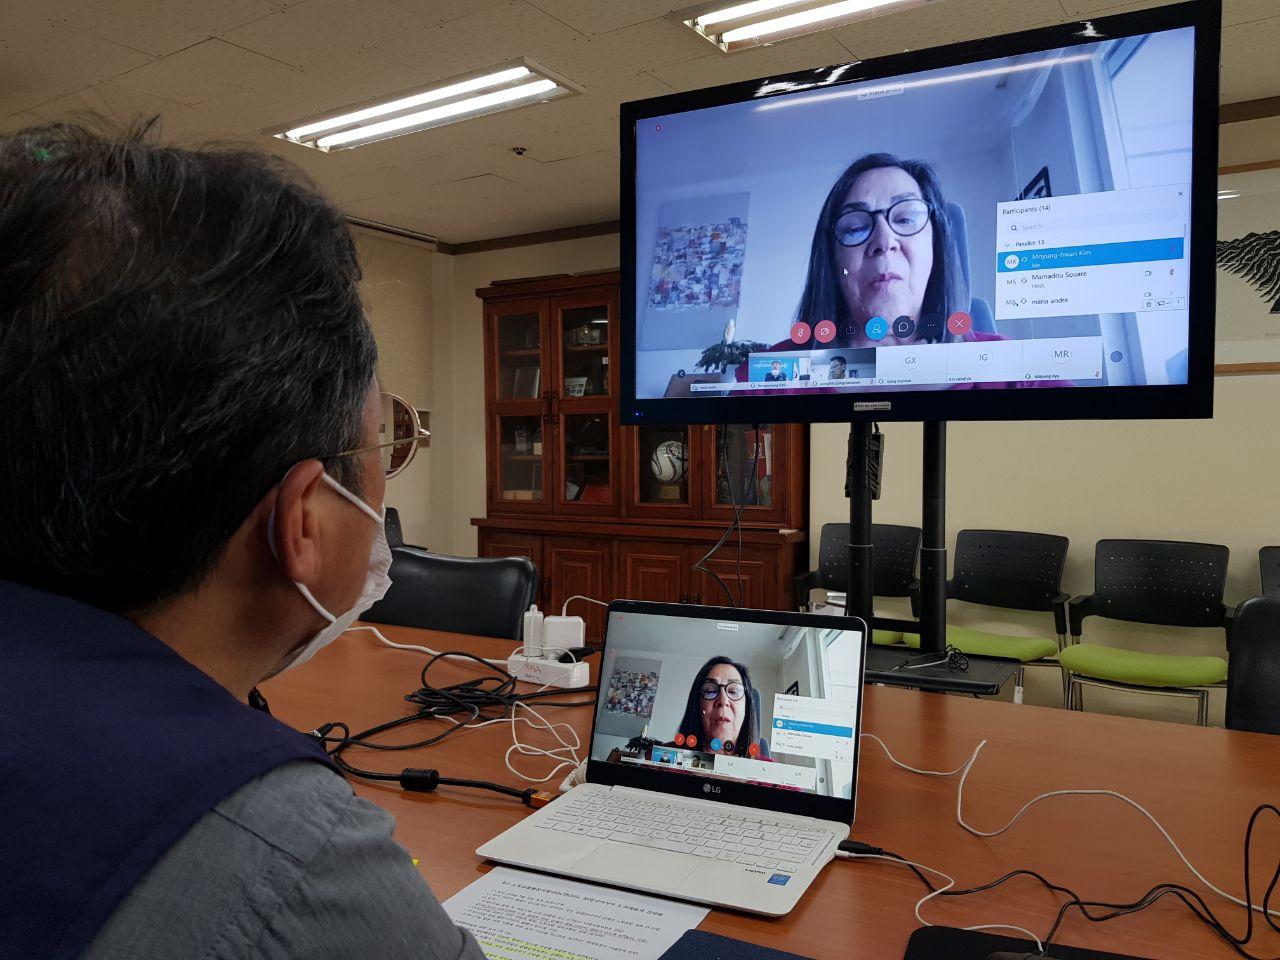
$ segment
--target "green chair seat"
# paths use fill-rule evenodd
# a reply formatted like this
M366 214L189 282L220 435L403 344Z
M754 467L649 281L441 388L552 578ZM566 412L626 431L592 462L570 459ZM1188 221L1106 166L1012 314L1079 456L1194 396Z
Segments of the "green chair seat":
M872 643L876 645L891 645L901 643L903 639L903 634L899 631L894 631L878 629L873 629L872 634Z
M1071 672L1087 677L1143 687L1193 687L1213 685L1226 679L1228 666L1225 659L1207 656L1188 656L1145 653L1095 644L1074 644L1065 648L1059 656L1060 663Z
M999 657L1018 660L1025 663L1054 656L1058 651L1058 645L1053 639L1016 637L956 626L947 626L947 642L966 654Z

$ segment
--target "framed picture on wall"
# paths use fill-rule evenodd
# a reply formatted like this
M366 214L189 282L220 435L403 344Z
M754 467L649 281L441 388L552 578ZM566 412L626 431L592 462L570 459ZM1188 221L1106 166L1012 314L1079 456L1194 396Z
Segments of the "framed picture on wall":
M660 681L661 660L618 656L606 681L601 684L599 696L603 702L598 718L597 729L599 733L629 738L639 736L650 721Z
M1219 177L1216 318L1216 370L1220 373L1280 372L1280 160L1270 167L1224 173Z

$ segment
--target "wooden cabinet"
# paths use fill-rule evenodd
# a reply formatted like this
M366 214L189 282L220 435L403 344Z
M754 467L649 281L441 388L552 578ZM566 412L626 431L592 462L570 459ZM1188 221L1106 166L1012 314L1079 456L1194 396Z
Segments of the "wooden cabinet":
M609 599L612 579L609 568L611 546L608 541L582 537L545 537L543 555L549 586L546 607L546 613L559 615L564 604L570 597L581 596L603 601ZM585 622L588 638L598 638L603 634L604 608L584 601L577 601L568 612L582 616Z
M620 543L616 553L617 558L614 584L617 595L630 599L672 603L688 602L688 577L685 553L678 545L654 541L625 541Z
M789 610L792 600L791 580L802 561L807 520L808 427L797 425L685 425L621 427L618 414L619 276L616 272L495 284L476 292L485 301L487 516L477 519L480 556L523 555L532 558L540 571L540 604L554 614L567 596L582 594L603 600L622 598L724 605L729 598L713 578L692 568L739 514L745 538L740 566L733 537L706 564L744 605ZM597 637L604 624L603 610L586 604L572 608L588 621L588 637Z

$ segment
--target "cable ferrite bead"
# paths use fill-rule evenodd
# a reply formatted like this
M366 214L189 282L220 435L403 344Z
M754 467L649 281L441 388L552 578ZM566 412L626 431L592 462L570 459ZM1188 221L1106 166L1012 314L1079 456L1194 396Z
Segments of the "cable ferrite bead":
M437 770L424 768L404 768L399 775L399 781L402 787L406 790L418 792L430 792L435 790L439 783L440 776Z

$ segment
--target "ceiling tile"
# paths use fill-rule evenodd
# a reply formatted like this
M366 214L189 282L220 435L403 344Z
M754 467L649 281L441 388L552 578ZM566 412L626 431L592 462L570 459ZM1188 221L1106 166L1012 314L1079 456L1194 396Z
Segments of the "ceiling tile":
M265 91L296 73L294 69L277 61L218 39L210 39L128 73L116 79L119 86L187 105L202 103L232 91Z
M91 7L69 18L71 24L96 35L150 54L162 57L226 31L271 14L279 9L266 0L101 0Z
M51 97L63 96L85 86L126 72L152 62L153 58L146 54L74 28L63 21L56 21L18 34L3 33L0 37L0 85L12 79L27 88Z
M0 83L0 117L5 117L37 106L49 100L48 96L31 89L16 81L3 79Z
M1162 4L1161 0L1141 0L1137 2L1133 0L1060 0L1062 6L1068 17L1103 15L1127 12L1131 9L1139 9Z
M628 0L624 2L607 3L600 0L525 0L583 34L592 35L603 34L646 21L667 16L672 10L682 9L690 4L674 5L668 0Z
M98 0L4 0L2 16L4 28L3 35L7 37L14 37L59 22L64 22L69 18L100 1Z
M1225 0L1223 12L1223 26L1231 26L1255 21L1280 15L1280 4L1273 0Z
M945 0L923 7L918 7L851 24L830 32L859 59L869 59L910 50L918 50L964 40L987 37L1065 21L1061 6L1054 0Z
M1276 52L1280 45L1280 16L1224 28L1222 32L1221 102L1235 102L1263 98L1280 94L1280 70L1277 66Z
M238 45L297 67L322 68L328 63L396 39L417 34L427 29L427 24L417 16L385 0L307 0L223 34L225 39Z
M574 34L564 24L519 0L509 0L504 4L420 31L385 40L378 44L379 51L434 78L446 78L526 56L543 61L546 67L575 80L572 63L547 62L538 52Z
M449 21L507 5L511 0L390 0L394 5L411 13L428 25L438 25Z
M727 55L702 42L702 48L711 51L693 59L656 68L648 72L678 90L690 90L708 86L750 80L843 62L849 59L848 51L828 33L823 32Z
M11 134L35 126L42 125L46 122L44 118L36 114L24 111L10 115L0 120L0 134Z

